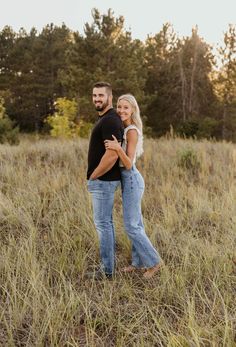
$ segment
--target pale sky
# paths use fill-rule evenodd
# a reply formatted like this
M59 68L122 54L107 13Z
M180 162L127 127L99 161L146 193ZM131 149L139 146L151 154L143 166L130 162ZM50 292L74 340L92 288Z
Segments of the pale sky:
M83 35L83 27L86 22L92 23L91 9L95 7L104 15L110 7L114 12L115 18L122 14L125 19L125 28L131 31L133 38L137 38L143 41L146 39L148 34L152 35L158 33L164 23L169 22L173 25L175 31L179 37L191 35L191 28L198 24L200 36L204 38L208 43L213 44L222 43L223 38L223 34L227 29L229 23L236 25L236 0L133 0L39 0L0 0L0 31L6 25L10 25L16 32L23 26L28 32L33 26L40 31L46 24L53 23L60 26L63 22L72 30L78 31Z

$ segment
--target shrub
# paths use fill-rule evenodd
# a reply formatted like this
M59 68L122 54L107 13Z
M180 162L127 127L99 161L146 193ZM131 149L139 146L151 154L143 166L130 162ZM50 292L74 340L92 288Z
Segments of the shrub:
M86 122L82 120L81 119L78 123L77 129L78 133L78 137L79 136L83 138L88 138L90 134L93 124L88 122Z
M193 137L196 135L199 128L199 125L197 121L195 120L186 120L188 121L181 122L179 126L177 128L177 133L181 136L188 137L186 138Z
M77 121L77 117L78 103L74 100L69 100L65 98L58 98L55 103L56 108L56 112L51 116L46 117L46 123L51 127L50 132L51 136L56 137L70 138L78 136L86 138L89 136L92 126L92 124L83 120Z
M68 138L72 137L72 125L69 123L71 123L67 117L58 115L59 114L55 114L55 115L47 117L47 122L51 127L50 133L52 137L59 137Z
M19 129L18 127L14 127L15 123L7 116L4 105L4 101L1 97L0 99L0 143L2 144L6 142L10 144L11 145L15 145L19 144Z
M197 157L197 155L194 151L194 150L190 148L187 148L179 152L178 153L178 166L185 169L195 172L199 169L200 165L200 163Z
M211 138L216 137L214 138L219 138L221 134L221 121L214 119L215 118L206 117L199 123L199 127L198 130L196 134L198 138Z
M177 128L177 133L181 136L183 136L187 138L193 137L210 139L211 138L220 138L221 134L221 129L222 125L221 121L215 119L210 117L204 117L206 118L196 119L191 119L180 123L180 124Z

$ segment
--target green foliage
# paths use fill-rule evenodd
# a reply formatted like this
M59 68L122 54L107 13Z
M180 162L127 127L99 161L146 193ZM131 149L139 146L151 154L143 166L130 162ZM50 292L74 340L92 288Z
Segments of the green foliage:
M87 138L89 135L92 127L91 123L83 121L84 120L77 121L78 103L74 100L69 100L65 98L58 98L55 103L55 113L51 116L47 117L46 122L51 128L50 133L52 137L72 138L77 136Z
M99 80L104 80L113 84L114 106L118 95L129 92L135 95L140 106L141 114L146 116L145 123L146 132L155 136L161 136L169 131L170 125L184 136L210 137L221 138L236 141L236 33L236 27L231 24L224 36L224 46L219 50L222 66L216 70L211 47L199 36L197 28L193 28L190 37L178 38L170 23L164 24L160 32L148 37L145 42L132 38L131 32L125 29L125 21L123 16L116 17L110 8L104 15L97 9L92 10L92 22L85 24L84 35L70 30L64 24L59 27L52 24L45 26L40 33L34 28L28 33L22 28L17 34L7 25L0 33L0 94L4 97L7 113L19 126L21 130L38 132L45 131L45 118L55 115L55 99L64 98L77 101L77 116L81 122L80 127L82 133L90 133L85 128L84 123L93 123L96 117L91 100L91 91L93 83ZM54 117L54 136L61 134L66 137L78 131L80 124L74 125L75 120L60 114L60 118ZM64 111L71 113L71 110Z
M200 139L201 138L216 138L216 139L220 138L221 132L221 121L213 118L207 117L206 117L202 119L191 119L180 123L177 128L177 134L186 138L196 137Z
M210 48L199 36L196 29L193 29L192 36L181 40L177 38L170 25L166 24L159 33L154 36L148 38L146 48L146 68L148 72L145 89L147 105L145 110L148 120L147 124L153 129L153 133L159 136L164 134L169 130L170 124L188 137L195 135L198 129L198 125L191 120L196 118L196 123L200 122L203 114L209 117L214 117L213 106L217 100L212 89L212 84L209 75L212 68L213 58Z
M94 122L95 117L94 106L91 101L90 95L85 95L78 98L78 112L80 121L87 122Z
M76 101L74 100L69 100L65 98L58 98L55 102L55 107L56 111L55 115L67 118L69 121L74 122L76 118L77 114L78 106Z
M197 156L196 152L191 148L187 148L178 152L178 160L177 162L179 167L186 169L192 172L196 172L199 168L200 167L200 163Z
M59 77L59 71L65 64L65 56L67 48L70 44L70 32L63 24L60 28L51 24L44 27L41 33L37 33L36 29L32 29L29 34L22 28L17 35L9 28L6 26L0 34L1 69L0 80L0 90L10 89L11 93L11 97L6 102L7 111L11 118L15 120L22 130L33 131L39 131L42 127L44 118L53 113L53 103L55 97L64 96L62 86Z
M177 128L177 132L180 136L184 136L184 137L188 138L196 136L197 133L199 128L199 124L197 120L189 120L181 122Z
M146 72L144 68L144 46L142 42L138 40L132 40L131 33L124 30L124 19L122 16L115 18L112 10L108 10L107 14L101 15L97 9L94 9L92 14L93 18L92 24L86 23L84 37L80 36L77 32L74 36L74 43L69 54L66 57L65 67L61 72L61 81L70 98L79 98L80 108L82 119L86 121L94 121L96 117L91 101L91 91L93 83L99 80L109 81L113 87L114 98L125 92L133 93L138 99L142 99Z
M50 133L52 137L57 137L70 138L76 135L76 125L75 121L77 112L77 102L74 100L69 100L65 98L58 98L55 102L55 111L54 115L47 117L46 121L51 127Z
M50 131L51 136L56 137L70 138L73 135L71 123L67 117L65 116L61 116L57 114L55 114L55 115L47 117L46 122L50 125L52 129Z
M91 130L93 126L93 124L88 122L86 122L82 120L80 120L78 125L77 132L78 136L84 138L88 138L90 136Z
M196 134L198 138L209 138L207 139L214 138L220 138L221 126L221 121L219 120L213 119L215 118L205 117L200 123L199 121L198 129Z
M0 98L0 119L4 118L5 116L5 109L3 101L4 100Z
M221 128L222 130L221 137L232 141L236 141L236 75L236 27L230 24L226 33L225 31L224 38L224 46L219 48L219 51L222 65L215 78L214 85L219 100L221 104L221 116L222 124Z
M14 127L14 123L6 114L6 113L3 100L4 99L0 98L0 143L6 143L6 142L12 145L16 145L19 144L19 129L18 127Z

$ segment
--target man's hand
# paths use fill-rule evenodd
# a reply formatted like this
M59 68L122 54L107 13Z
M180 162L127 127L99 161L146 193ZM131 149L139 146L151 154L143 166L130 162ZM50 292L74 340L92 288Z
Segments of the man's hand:
M89 180L95 180L96 178L93 174L93 172L89 178Z
M113 167L116 162L118 158L118 156L117 152L113 150L107 149L100 162L96 169L94 170L89 179L90 179L94 180L103 175Z

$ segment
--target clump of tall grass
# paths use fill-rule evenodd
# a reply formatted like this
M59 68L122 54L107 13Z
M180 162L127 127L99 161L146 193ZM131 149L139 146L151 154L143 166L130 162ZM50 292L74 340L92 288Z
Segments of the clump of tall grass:
M86 187L86 166L88 143L84 138L76 141L42 140L34 142L23 139L18 147L0 146L0 248L0 345L5 346L167 346L235 346L235 328L236 324L235 301L236 267L235 263L236 225L235 144L165 138L157 140L146 140L144 156L138 161L138 166L145 179L146 187L143 202L143 214L147 234L158 249L166 265L162 272L149 282L143 280L141 274L123 275L118 269L130 262L130 244L124 232L121 210L121 193L117 190L114 212L117 240L117 273L114 281L100 281L86 280L85 271L99 263L98 241L92 218L91 202Z
M186 148L178 153L178 166L184 169L190 170L193 174L197 172L200 167L200 163L197 157L197 155L194 151L194 150L190 148Z

